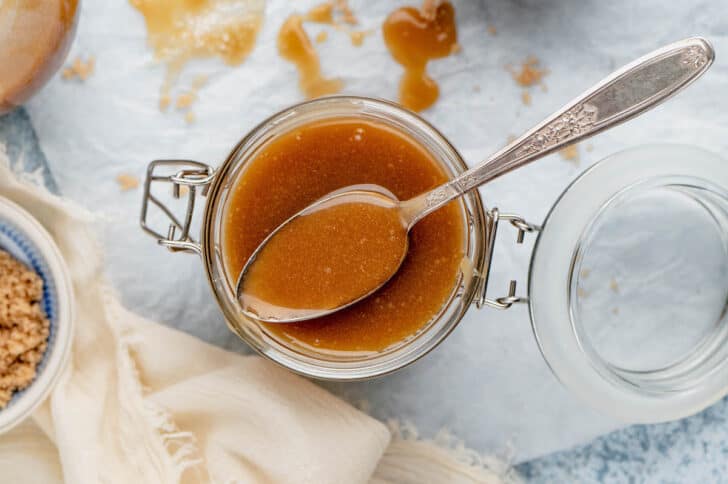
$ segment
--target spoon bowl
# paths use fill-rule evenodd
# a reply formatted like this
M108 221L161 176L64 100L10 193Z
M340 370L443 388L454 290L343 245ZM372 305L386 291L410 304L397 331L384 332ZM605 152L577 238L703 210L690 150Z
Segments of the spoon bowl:
M301 321L324 316L348 307L369 296L389 281L399 269L407 254L409 241L407 235L411 226L400 202L394 194L382 186L369 184L349 186L330 193L295 214L269 234L251 255L241 271L236 287L236 295L244 315L268 323ZM316 241L301 245L295 240L281 240L287 237L299 237L301 231L321 231L324 243L334 238L338 239L337 255L340 265L326 261L319 265L303 255ZM281 266L281 261L287 265L289 272L299 270L305 278L307 269L316 274L317 280L309 282L308 287L291 288L287 273L278 278L265 277L269 265ZM347 210L346 218L351 218L351 210L361 211L363 224L355 225L344 233L340 233L335 225L337 218L329 216L336 210ZM392 234L381 244L378 232L373 239L371 232L379 229L370 224L383 223ZM348 292L340 293L345 297L338 297L331 291L326 292L327 287L341 282L348 279ZM292 304L291 300L297 296L292 291L310 290L307 298ZM287 300L285 304L275 304L281 292ZM274 243L276 252L270 257L268 253ZM375 264L371 251L377 251ZM350 250L342 249L347 243ZM302 222L311 228L301 227ZM263 283L257 273L262 273ZM284 233L291 230L299 233ZM325 234L330 229L334 234Z

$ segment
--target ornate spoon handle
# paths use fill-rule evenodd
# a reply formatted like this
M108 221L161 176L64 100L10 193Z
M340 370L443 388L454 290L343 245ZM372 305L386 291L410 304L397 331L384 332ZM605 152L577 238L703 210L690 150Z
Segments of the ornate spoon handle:
M670 97L694 81L708 69L714 60L714 50L706 40L696 37L674 43L652 52L615 72L528 132L477 166L469 170L450 182L404 203L409 214L411 224L464 193L501 175L522 166L550 153L635 117Z

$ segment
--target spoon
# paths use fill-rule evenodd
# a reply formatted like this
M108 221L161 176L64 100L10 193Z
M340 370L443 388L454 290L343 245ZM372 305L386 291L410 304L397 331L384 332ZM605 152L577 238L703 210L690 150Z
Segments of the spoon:
M670 44L647 55L618 70L519 138L480 164L441 186L403 202L382 186L358 185L344 188L328 194L291 217L271 233L252 254L241 271L235 293L245 316L269 323L290 323L324 316L348 307L377 291L397 272L407 253L409 231L422 218L469 191L506 173L641 114L684 88L705 72L714 60L714 48L704 39L696 37ZM287 271L269 271L266 264L281 265L282 261Z

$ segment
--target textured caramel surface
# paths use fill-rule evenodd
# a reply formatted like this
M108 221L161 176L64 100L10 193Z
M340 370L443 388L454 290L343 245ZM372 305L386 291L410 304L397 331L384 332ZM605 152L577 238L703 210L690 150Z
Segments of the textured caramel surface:
M10 256L7 252L0 250L0 408L6 406L14 392L28 386L35 377L37 365L45 352L49 330L49 323L41 307L43 288L43 282L37 274Z
M390 190L402 201L442 184L448 178L428 153L412 139L382 124L351 119L338 119L313 123L278 137L262 148L237 181L229 200L225 215L223 256L231 278L235 279L250 255L270 232L291 216L329 192L355 184L379 184ZM410 233L408 255L393 279L378 292L347 309L323 318L299 323L265 325L270 334L285 341L331 351L380 351L413 335L432 319L448 298L456 281L462 256L464 221L457 201L421 220Z
M407 229L400 216L397 205L374 199L374 203L343 196L294 219L285 225L268 240L247 270L243 286L243 305L264 319L288 319L308 311L325 311L351 303L370 293L388 280L397 270L407 250Z

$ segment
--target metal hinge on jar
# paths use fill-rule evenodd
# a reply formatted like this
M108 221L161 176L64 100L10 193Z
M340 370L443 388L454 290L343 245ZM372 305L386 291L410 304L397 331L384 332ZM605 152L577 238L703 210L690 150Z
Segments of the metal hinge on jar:
M517 284L516 280L511 280L509 284L507 295L491 299L487 297L488 284L493 257L495 242L498 231L499 223L503 220L508 221L510 225L517 229L517 233L516 244L522 244L526 233L537 232L541 230L540 226L532 224L528 222L520 216L511 214L502 214L497 208L493 208L486 215L487 219L487 225L485 263L479 294L475 302L477 309L487 305L499 309L508 309L514 304L528 302L528 298L524 296L516 296Z
M206 196L208 187L214 177L214 170L206 164L190 160L155 160L149 164L144 187L144 192L140 217L140 224L143 230L157 239L158 243L174 252L182 251L202 254L201 245L190 234L191 224L198 190L202 196ZM152 183L168 183L172 185L172 195L176 200L184 196L183 187L188 188L186 212L182 221L178 219L165 203L151 193ZM148 223L148 211L150 203L159 208L168 217L170 221L166 235L151 228ZM177 169L172 174L160 175L159 171L165 168L169 170Z

